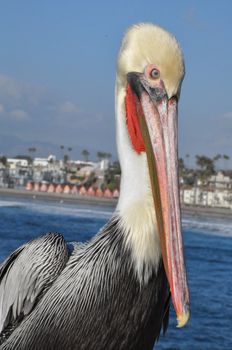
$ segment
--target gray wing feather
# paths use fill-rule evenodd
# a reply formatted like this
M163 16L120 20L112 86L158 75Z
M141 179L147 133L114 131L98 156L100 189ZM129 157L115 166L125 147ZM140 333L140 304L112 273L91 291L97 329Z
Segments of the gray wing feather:
M64 268L68 260L68 250L62 235L55 233L49 233L30 242L22 246L12 253L0 266L0 334L9 325L15 322L19 317L22 318L30 313L33 308L45 293Z

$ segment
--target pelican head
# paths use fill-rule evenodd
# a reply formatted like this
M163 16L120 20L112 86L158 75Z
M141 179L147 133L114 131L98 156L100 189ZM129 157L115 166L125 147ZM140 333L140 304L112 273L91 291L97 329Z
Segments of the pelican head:
M177 109L181 86L185 70L182 52L178 43L172 35L158 26L147 23L141 23L130 28L124 38L119 55L116 84L116 101L117 139L119 155L122 170L121 193L118 206L118 210L123 218L123 224L128 233L127 242L130 246L139 271L143 270L141 264L151 267L157 265L161 255L169 284L179 327L185 326L189 318L189 297L184 260L181 227L178 179L177 130Z

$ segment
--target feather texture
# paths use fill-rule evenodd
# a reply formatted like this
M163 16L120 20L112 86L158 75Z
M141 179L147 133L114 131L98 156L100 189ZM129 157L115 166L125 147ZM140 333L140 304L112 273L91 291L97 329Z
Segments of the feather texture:
M124 234L119 223L120 219L115 217L87 244L80 246L70 258L66 266L34 309L20 324L0 348L0 349L29 350L72 350L76 349L89 350L115 349L128 350L147 350L152 349L154 343L160 332L166 311L167 300L169 300L169 289L161 259L157 270L153 271L147 283L141 284L133 267L131 249L126 247L124 240Z
M63 238L61 234L50 233L34 240L19 248L1 265L0 274L0 338L5 339L4 329L15 328L12 326L29 314L41 297L43 296L66 265L68 258L68 251Z

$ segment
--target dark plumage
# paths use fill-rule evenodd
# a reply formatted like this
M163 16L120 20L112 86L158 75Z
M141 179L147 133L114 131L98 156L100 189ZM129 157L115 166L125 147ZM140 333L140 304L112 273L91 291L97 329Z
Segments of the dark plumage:
M167 324L169 303L169 290L162 262L161 262L156 274L155 270L147 285L140 285L133 268L129 251L124 249L123 235L119 228L118 219L113 219L105 227L93 240L80 248L75 249L64 269L35 307L31 314L23 318L9 338L3 344L0 349L30 350L63 349L67 350L80 349L86 350L117 349L127 350L131 349L152 349L155 341L159 335L163 322ZM35 245L35 257L41 253L35 243L41 245L41 241L56 237L56 241L62 240L62 236L55 234L50 234L30 243ZM53 239L49 251L55 250L57 242ZM16 256L11 258L8 265L14 263ZM8 271L3 266L1 276ZM18 254L23 254L22 248Z

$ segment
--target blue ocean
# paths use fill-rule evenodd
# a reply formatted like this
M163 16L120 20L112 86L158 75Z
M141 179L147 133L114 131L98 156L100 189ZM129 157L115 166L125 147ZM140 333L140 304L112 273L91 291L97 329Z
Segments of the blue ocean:
M191 319L186 327L182 329L176 329L175 313L171 309L171 315L169 328L165 336L160 336L156 350L232 350L232 220L208 218L203 219L183 217L183 226L186 260L191 298ZM67 241L85 241L91 238L106 222L112 216L113 208L95 206L71 205L63 203L49 203L33 200L10 199L6 197L0 197L0 262L17 247L38 235L52 231L63 233Z

